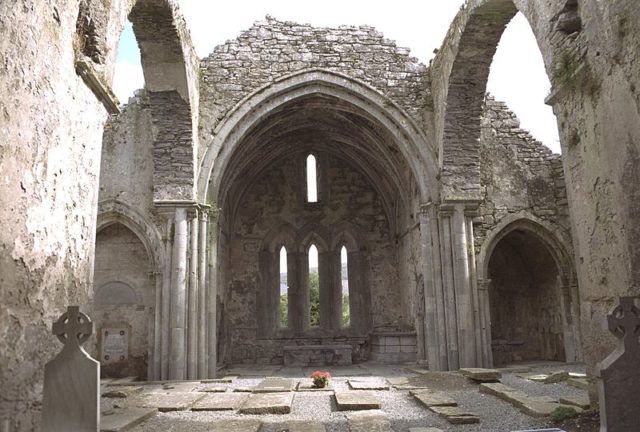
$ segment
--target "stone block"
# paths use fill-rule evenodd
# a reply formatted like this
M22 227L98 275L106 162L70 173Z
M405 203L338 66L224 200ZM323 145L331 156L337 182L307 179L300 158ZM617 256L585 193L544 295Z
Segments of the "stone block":
M284 354L284 366L344 366L352 364L352 345L308 345L306 346L285 346L283 350Z
M479 423L480 421L479 417L476 414L469 412L462 408L457 406L432 406L428 408L435 413L439 415L452 424L470 424Z
M203 393L195 393L173 392L161 393L149 393L141 395L139 399L131 403L132 406L136 406L148 408L156 408L162 412L188 410L196 402L207 395Z
M248 398L242 405L239 410L239 413L244 414L290 414L294 396L294 395L291 391L286 393L273 393L251 394Z
M389 386L383 382L379 380L348 380L349 387L354 390L388 390Z
M129 407L127 408L110 410L102 413L100 421L100 432L122 432L132 428L155 415L157 413L157 409L151 408L143 408Z
M500 371L494 369L474 368L461 368L460 373L467 378L473 381L478 382L497 382L501 380L502 375Z
M379 410L374 410L370 411L364 411L347 414L347 420L350 432L390 432L391 429L389 420L385 413Z
M249 395L241 393L226 393L222 394L209 394L195 403L192 407L192 411L215 411L236 410L248 399Z
M336 391L335 394L336 406L339 411L364 410L380 409L380 400L371 393L360 391Z
M426 390L413 390L409 392L414 398L427 407L440 406L457 406L456 401L444 393L438 392L433 392Z
M575 406L585 410L589 409L590 405L590 401L588 396L586 393L585 395L573 396L566 396L560 398L560 403L567 405Z

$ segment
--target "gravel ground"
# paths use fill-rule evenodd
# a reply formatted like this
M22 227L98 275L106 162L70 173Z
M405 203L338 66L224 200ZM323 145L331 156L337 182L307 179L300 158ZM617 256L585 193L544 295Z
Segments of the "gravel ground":
M473 432L505 432L544 427L546 420L533 418L523 414L509 404L489 395L479 393L477 385L461 380L458 374L442 373L424 378L427 383L436 383L437 391L444 391L456 400L460 406L478 415L482 423L474 425L452 425L423 407L404 391L391 390L374 392L381 402L381 408L387 415L395 432L406 432L411 427L436 427L446 431ZM295 392L291 415L239 415L232 412L193 412L189 411L161 413L135 428L134 432L168 431L177 432L207 432L212 425L223 419L256 419L263 422L262 432L277 432L281 423L288 420L310 420L321 421L329 432L349 432L345 413L337 411L331 392ZM384 377L406 376L411 379L418 376L399 367L372 365L333 370L332 386L337 390L349 390L347 379L352 378L363 380L366 372L367 380L384 383ZM528 381L511 373L503 374L503 384L523 390L528 394L538 396L547 395L556 397L586 393L565 384L544 384ZM229 390L257 385L264 376L274 375L295 378L308 382L309 368L275 368L262 371L261 377L255 369L246 369L245 374L230 384L225 384ZM585 367L578 365L564 365L560 366L533 368L532 373L538 373L560 370L583 372ZM234 375L243 370L233 369L222 374ZM343 372L357 372L352 375L343 376ZM452 384L447 391L447 383Z

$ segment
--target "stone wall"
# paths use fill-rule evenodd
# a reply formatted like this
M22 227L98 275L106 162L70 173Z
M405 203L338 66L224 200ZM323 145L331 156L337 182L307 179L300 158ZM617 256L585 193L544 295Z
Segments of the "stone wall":
M313 68L322 68L346 74L371 85L397 103L418 122L422 122L421 109L430 100L425 86L426 68L415 58L409 56L409 49L397 47L394 41L385 38L380 32L369 26L341 26L337 28L322 28L282 21L267 17L265 21L259 21L237 38L215 48L213 53L202 60L200 141L202 146L210 141L216 126L231 108L252 92L280 77L301 70Z
M554 153L531 135L528 131L521 129L516 115L502 102L496 101L492 96L488 95L485 102L481 134L481 185L484 198L479 208L479 216L474 223L475 249L479 252L488 231L492 230L506 215L524 212L551 223L568 234L570 230L568 206L561 155Z
M319 154L321 175L326 180L321 202L314 204L304 203L302 170L295 165L304 163L307 154L300 153L274 165L257 177L242 199L234 223L230 241L229 270L225 300L225 327L228 334L227 360L234 362L282 363L282 348L287 345L329 343L337 341L354 344L354 360L363 360L368 354L363 338L373 327L396 328L409 321L409 311L400 309L400 290L397 284L398 275L395 266L395 253L387 219L376 190L362 174L345 161L328 155ZM300 252L306 252L305 247L313 240L305 240L306 229L325 237L334 235L343 221L347 221L363 233L358 246L365 257L363 266L358 269L365 282L364 287L370 291L372 321L363 332L346 329L331 334L311 329L303 335L284 332L261 340L257 331L267 324L256 321L261 316L258 290L261 286L258 257L266 237L273 229L286 223L300 233ZM320 252L327 246L317 243ZM352 320L360 311L353 311Z
M5 1L0 4L0 50L3 54L0 70L0 199L0 339L0 380L2 387L0 402L0 421L8 418L11 431L39 430L44 365L63 347L51 333L51 325L69 305L78 304L85 312L92 294L92 269L102 128L108 114L101 103L75 72L73 47L79 1L63 0L54 3L34 1Z

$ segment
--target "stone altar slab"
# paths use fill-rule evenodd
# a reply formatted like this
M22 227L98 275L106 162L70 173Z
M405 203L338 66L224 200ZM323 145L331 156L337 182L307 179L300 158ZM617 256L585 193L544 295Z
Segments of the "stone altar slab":
M100 364L95 360L82 348L82 344L86 342L93 332L93 324L87 315L80 312L78 306L70 306L64 314L53 325L52 331L64 345L62 351L52 360L45 365L43 399L42 428L43 432L95 432L99 429L100 415Z

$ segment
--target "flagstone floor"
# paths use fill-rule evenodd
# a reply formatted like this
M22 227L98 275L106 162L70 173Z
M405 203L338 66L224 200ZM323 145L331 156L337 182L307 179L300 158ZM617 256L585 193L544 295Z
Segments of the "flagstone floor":
M548 424L548 417L540 418L525 414L513 404L480 391L480 385L469 380L457 372L428 372L415 367L367 363L345 367L321 368L332 373L331 386L327 391L310 390L311 381L308 377L315 368L268 366L237 366L220 371L221 382L180 382L158 383L102 381L101 430L145 432L157 431L194 432L242 431L251 432L320 432L391 431L396 432L421 431L413 428L436 428L443 431L478 432L506 432L540 428ZM512 390L545 401L557 400L562 397L585 399L587 391L568 385L566 381L548 384L528 379L532 375L548 374L560 370L575 373L584 373L584 366L554 363L532 365L502 371L502 383ZM456 412L474 414L480 422L473 424L452 424L434 411L452 411L447 409L427 408L424 401L454 401L457 405ZM426 392L427 396L419 396L417 392Z

